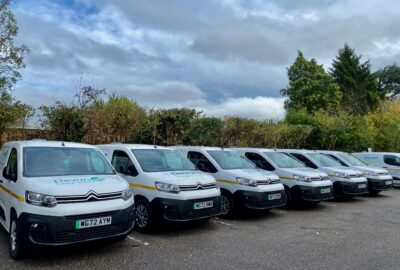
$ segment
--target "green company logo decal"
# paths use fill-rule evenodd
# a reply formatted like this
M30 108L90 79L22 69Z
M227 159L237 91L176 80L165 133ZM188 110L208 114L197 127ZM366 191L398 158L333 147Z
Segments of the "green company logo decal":
M80 220L77 220L76 223L76 229L79 229L81 224Z
M102 177L96 176L94 177L83 178L69 179L60 179L54 180L55 183L59 185L75 184L92 183L101 182L105 180L105 177Z

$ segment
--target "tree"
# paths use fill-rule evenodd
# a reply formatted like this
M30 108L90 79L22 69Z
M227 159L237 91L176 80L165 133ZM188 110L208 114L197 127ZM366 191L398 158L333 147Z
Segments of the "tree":
M333 111L339 108L341 102L342 96L338 85L332 81L331 76L325 72L323 66L318 64L315 59L307 60L299 50L296 61L289 67L288 72L289 86L281 91L282 95L288 97L288 99L285 103L285 107L288 111L305 109L309 113L313 113L321 109Z
M378 92L381 96L385 96L387 95L393 98L394 97L399 96L400 92L400 67L395 64L384 67L385 68L381 69L374 73L375 78L376 76L378 87Z
M194 119L192 124L192 128L186 139L183 143L190 145L216 146L221 146L222 137L223 133L224 123L220 118L214 117L200 117L202 118Z
M16 46L14 43L14 40L17 35L18 31L18 27L14 16L12 12L8 10L9 4L9 0L3 0L0 4L0 92L5 93L3 92L9 93L13 88L18 79L21 77L20 70L25 67L23 60L24 56L28 50L24 45L20 46Z
M154 131L154 142L159 143L163 145L174 145L181 144L185 141L192 130L193 126L193 121L198 118L199 118L202 112L194 109L182 108L176 108L172 109L165 109L153 110L151 115L149 115L150 121L153 125Z
M14 40L18 32L18 28L13 13L8 9L9 5L9 0L3 0L0 4L0 140L5 130L16 124L16 121L21 121L25 122L26 118L32 115L33 111L32 107L15 100L11 95L11 92L17 80L21 77L20 70L24 67L23 58L24 54L28 51L24 45L19 47L14 44Z
M73 105L65 105L60 102L56 102L56 104L52 106L42 106L39 108L42 112L44 118L41 121L42 127L51 131L53 138L54 139L66 141L82 142L85 135L86 131L83 112L77 107Z
M379 101L379 96L377 92L377 87L375 79L370 70L370 65L369 61L361 62L362 56L356 54L354 49L350 48L348 44L345 44L344 48L340 49L338 54L334 60L331 68L330 73L337 84L339 84L343 97L343 107L348 109L353 113L362 114L375 109Z

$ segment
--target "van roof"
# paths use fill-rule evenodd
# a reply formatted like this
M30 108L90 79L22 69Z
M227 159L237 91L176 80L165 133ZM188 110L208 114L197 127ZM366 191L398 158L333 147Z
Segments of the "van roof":
M317 150L317 152L324 153L347 153L343 151L330 150Z
M280 149L266 148L255 148L247 147L249 148L242 147L244 148L229 148L233 150L249 151L253 151L270 152L279 152Z
M179 150L202 150L206 151L211 150L222 150L231 151L235 151L235 149L233 148L214 147L208 146L174 146L170 148L173 148Z
M400 153L392 152L370 152L364 151L366 152L355 152L352 154L370 154L385 155L400 155Z
M110 143L112 144L107 144L97 145L98 147L103 148L115 148L117 147L129 149L170 149L170 148L162 146L146 144L133 144L115 143Z
M318 153L318 150L314 150L302 149L279 149L278 151L286 152L297 153Z
M5 142L4 146L11 146L32 147L60 147L62 146L76 148L95 148L97 147L91 145L80 143L61 141L54 141L40 140L35 139L35 140L14 141Z

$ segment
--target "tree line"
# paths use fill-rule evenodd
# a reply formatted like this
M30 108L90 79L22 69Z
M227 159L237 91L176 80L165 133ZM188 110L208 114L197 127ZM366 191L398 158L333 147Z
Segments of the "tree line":
M349 151L359 151L371 147L375 150L400 151L399 131L400 127L400 69L395 63L373 72L369 61L363 61L361 55L357 55L355 49L346 44L333 59L331 67L327 70L314 59L308 59L299 51L294 63L287 69L289 85L280 91L286 98L285 107L287 112L285 118L279 121L267 120L258 120L227 116L222 118L209 116L198 110L187 108L159 109L143 107L134 100L114 93L109 94L105 89L99 89L92 85L82 85L78 87L71 103L59 101L52 105L43 105L35 112L40 115L40 132L33 132L29 135L49 139L82 142L94 144L117 141L121 142L172 145L181 144L219 146L289 148L334 149ZM15 84L21 77L20 71L24 68L24 57L30 51L24 46L18 46L13 42L19 30L14 16L9 10L9 1L3 1L0 5L0 140L6 132L9 138L24 138L24 127L28 118L34 114L35 110L29 105L16 100L13 96Z

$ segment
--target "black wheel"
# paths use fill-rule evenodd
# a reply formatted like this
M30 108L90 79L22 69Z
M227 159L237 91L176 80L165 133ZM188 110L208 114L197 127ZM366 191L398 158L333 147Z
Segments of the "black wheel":
M23 240L21 236L18 221L16 214L12 214L10 221L9 240L9 252L10 256L14 259L18 259L22 257L24 252L23 245Z
M286 201L286 203L284 207L289 208L293 207L293 198L291 193L289 189L290 188L285 187Z
M374 196L379 194L381 191L377 190L370 189L368 190L369 194Z
M146 200L142 199L138 199L135 204L136 210L136 214L135 229L138 231L143 233L147 233L151 231L154 227L154 214L152 210L151 206Z
M234 201L232 196L229 192L225 191L222 191L221 194L221 217L226 218L231 218L234 216L235 208Z

